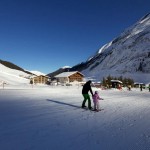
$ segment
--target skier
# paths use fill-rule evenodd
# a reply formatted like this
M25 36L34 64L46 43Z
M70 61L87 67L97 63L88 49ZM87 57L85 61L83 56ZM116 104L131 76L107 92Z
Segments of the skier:
M131 91L131 85L128 85L128 90Z
M143 88L142 85L143 84L140 84L140 88L141 92Z
M84 98L83 102L82 103L82 108L85 108L86 107L85 104L88 99L88 108L91 109L92 109L91 105L91 101L89 93L88 95L89 90L93 97L93 92L91 88L91 82L92 84L91 80L87 81L83 86L82 90L82 94Z
M95 91L95 92L92 98L93 98L94 107L94 111L100 111L99 100L103 100L103 99L99 97L101 96L99 96L97 91Z

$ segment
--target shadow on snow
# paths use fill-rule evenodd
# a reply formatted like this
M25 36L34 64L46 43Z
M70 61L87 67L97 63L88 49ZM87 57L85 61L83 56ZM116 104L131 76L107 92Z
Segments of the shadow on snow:
M55 103L62 105L70 106L76 108L81 108L81 106L79 106L67 103L54 100L47 99L47 101Z

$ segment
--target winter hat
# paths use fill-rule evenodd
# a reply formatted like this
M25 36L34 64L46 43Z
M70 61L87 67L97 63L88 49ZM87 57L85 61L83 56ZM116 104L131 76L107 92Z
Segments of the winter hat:
M86 82L88 83L86 84L91 84L93 82L90 80Z
M98 94L98 91L95 91L95 94Z

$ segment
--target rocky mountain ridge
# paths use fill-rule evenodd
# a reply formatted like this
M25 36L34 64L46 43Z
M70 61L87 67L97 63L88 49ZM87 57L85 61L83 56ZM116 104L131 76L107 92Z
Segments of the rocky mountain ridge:
M95 79L100 80L105 76L111 75L118 76L122 75L124 76L131 77L138 80L138 76L144 75L144 76L148 74L150 75L150 12L136 23L127 29L119 36L110 42L103 46L89 59L85 62L83 62L77 65L72 67L71 70L76 70L80 71L87 76L92 77ZM146 77L150 82L150 78ZM141 76L140 79L141 81Z

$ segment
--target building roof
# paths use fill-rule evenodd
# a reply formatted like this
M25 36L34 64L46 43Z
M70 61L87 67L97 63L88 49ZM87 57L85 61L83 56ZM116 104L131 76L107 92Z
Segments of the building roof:
M119 80L111 80L111 82L115 82L120 83L122 84L123 83Z
M41 76L43 77L50 78L49 76L43 75L39 75L32 78L42 77Z
M74 72L64 72L59 74L55 76L56 78L61 77L68 77L76 73L78 73L82 75L83 77L84 75L83 74L77 71L72 71Z

